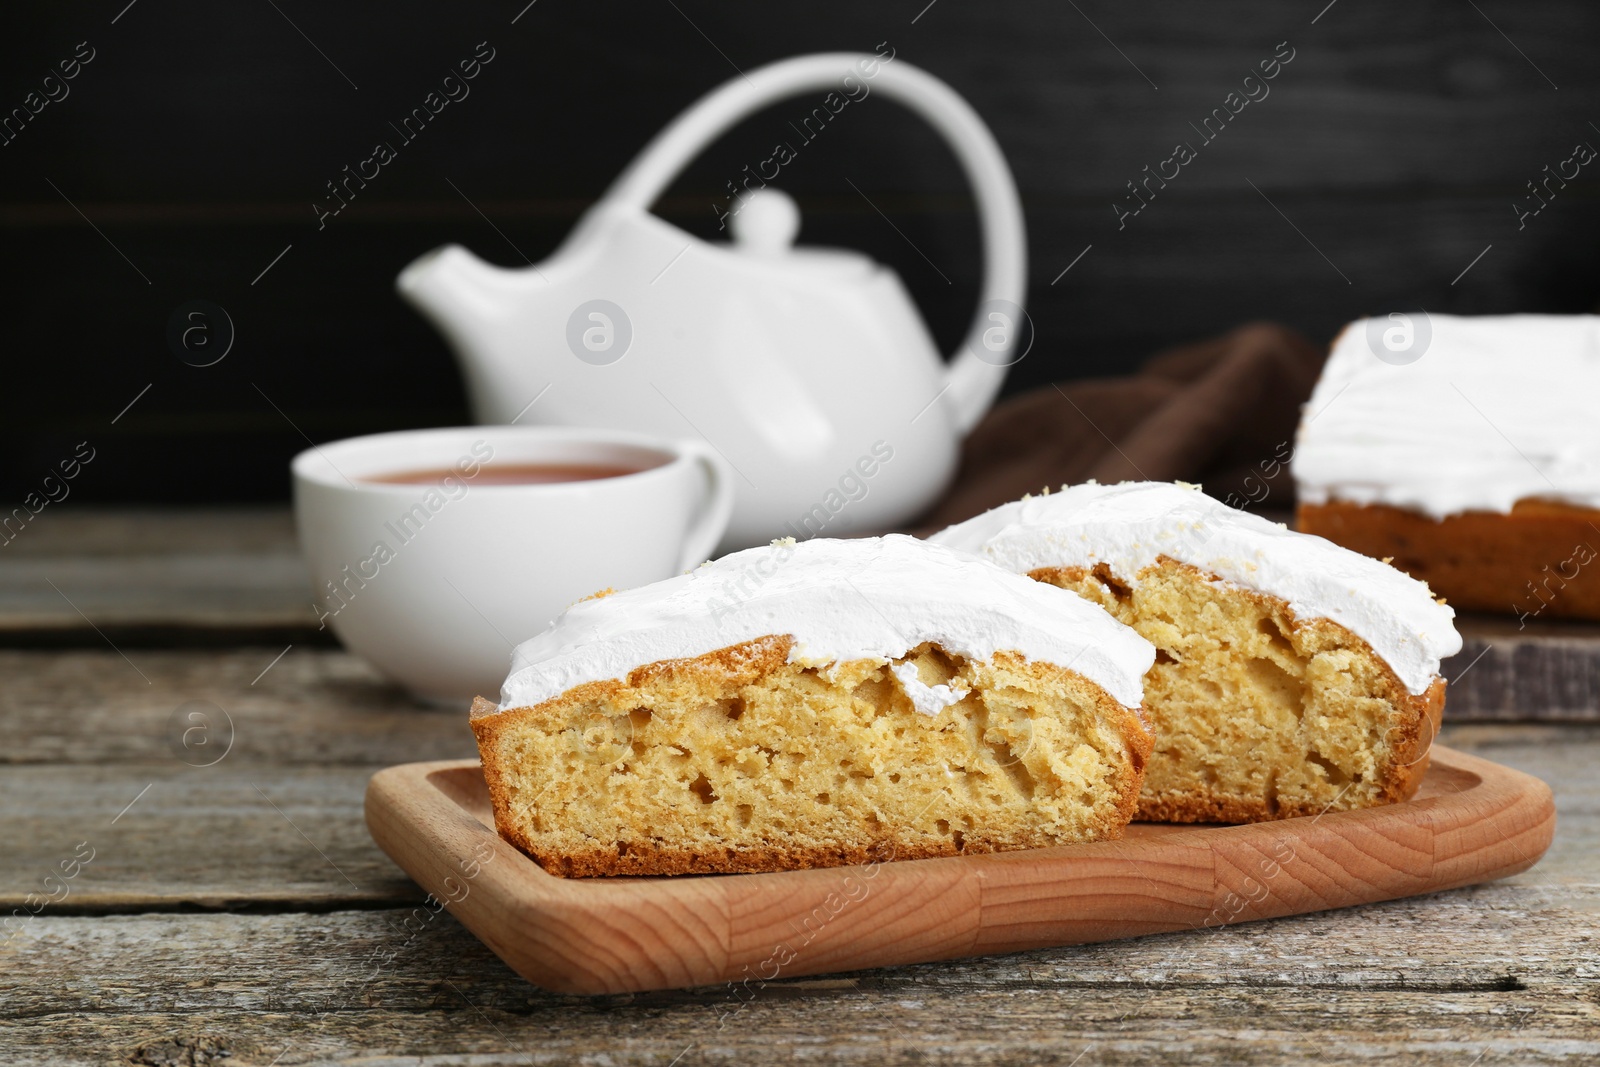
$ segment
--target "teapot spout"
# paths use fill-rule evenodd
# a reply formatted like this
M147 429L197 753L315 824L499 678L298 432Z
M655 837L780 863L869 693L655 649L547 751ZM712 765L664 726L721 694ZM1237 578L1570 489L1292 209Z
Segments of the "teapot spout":
M442 246L422 255L405 267L396 280L396 290L449 338L458 344L490 322L508 317L518 305L518 297L526 287L518 272L506 270L484 261L458 244Z

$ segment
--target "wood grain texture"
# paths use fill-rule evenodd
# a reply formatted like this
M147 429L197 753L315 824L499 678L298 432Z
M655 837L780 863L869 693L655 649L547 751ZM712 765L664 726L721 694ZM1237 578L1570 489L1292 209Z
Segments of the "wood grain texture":
M1497 886L1232 927L1210 934L1177 934L819 979L587 998L544 993L522 982L446 913L410 934L407 911L257 916L223 915L40 919L25 952L0 969L0 1053L9 1064L92 1063L183 1040L209 1040L246 1067L333 1062L451 1064L598 1062L642 1065L769 1062L782 1049L819 1063L1073 1064L1087 1064L1351 1062L1387 1060L1457 1066L1473 1061L1579 1065L1600 1052L1592 914L1576 894Z
M106 912L150 909L311 908L366 906L419 899L421 894L373 845L360 824L360 801L371 768L318 766L265 769L242 764L191 769L175 759L160 764L134 763L107 767L46 765L10 766L0 773L0 809L7 813L0 836L0 916L20 907L31 913L46 899L51 911ZM72 879L61 879L62 864L92 851L92 857Z
M227 744L230 726L234 740L226 764L384 764L420 759L466 757L476 752L464 707L457 709L422 706L357 658L337 650L296 645L229 649L151 650L0 650L0 722L8 724L10 735L0 750L0 763L114 764L129 761L164 763L173 768L209 761L196 734L186 749L178 710L197 700L216 708L214 744Z
M1494 720L1600 721L1600 625L1532 620L1524 627L1511 617L1467 616L1457 622L1463 637L1463 651L1450 661L1445 673L1451 678L1446 717L1456 722Z
M524 977L548 990L592 994L759 980L1105 940L1183 929L1196 929L1383 900L1487 881L1525 870L1542 856L1554 832L1555 809L1547 785L1476 757L1436 747L1429 773L1415 800L1384 807L1253 825L1199 828L1138 824L1120 841L986 855L730 877L584 880L552 877L495 835L481 770L475 762L402 765L374 775L366 797L367 824L383 849Z
M5 559L118 560L140 557L188 558L218 551L251 555L274 556L298 553L292 511L284 505L250 507L154 508L79 506L46 513L50 518L49 525L36 531L40 536L18 536L4 545Z
M152 644L152 636L215 633L237 644L250 632L290 635L284 640L332 642L330 635L318 634L307 573L298 550L288 508L123 509L63 508L45 511L0 547L0 641L39 641L76 635L98 638L95 628L119 643Z

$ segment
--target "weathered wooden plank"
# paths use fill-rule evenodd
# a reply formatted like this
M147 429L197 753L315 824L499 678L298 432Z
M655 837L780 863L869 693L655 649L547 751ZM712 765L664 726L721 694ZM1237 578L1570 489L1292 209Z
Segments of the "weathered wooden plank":
M44 511L39 528L28 527L4 545L3 560L65 558L125 559L129 557L183 557L214 552L273 555L292 554L298 551L292 513L287 506L137 507L110 507L76 506Z
M19 1063L42 1034L53 1034L52 1055L61 1057L206 1035L246 1064L322 1062L357 1055L372 1063L414 1054L431 1063L494 1062L497 1053L550 1063L606 1053L619 1063L664 1063L692 1048L698 1061L742 1062L779 1047L802 1048L817 1062L1071 1062L1093 1043L1095 1062L1128 1063L1155 1056L1187 1063L1377 1058L1402 1054L1423 1063L1470 1062L1478 1053L1510 1055L1517 1062L1577 1062L1600 1051L1600 974L1595 971L1591 904L1556 893L1492 887L1223 930L883 971L853 977L588 999L546 995L518 981L446 915L406 930L406 911L258 916L221 915L40 918L0 973L0 1011L17 1022L0 1034L0 1055Z
M1536 719L1556 721L1600 721L1600 624L1531 621L1521 627L1515 618L1472 616L1460 620L1464 651L1450 661L1445 673L1451 680L1447 703L1447 717L1452 721Z
M303 641L328 635L317 635L309 581L295 541L291 514L286 507L239 509L47 509L4 544L0 565L0 640L77 633L88 639L97 627L114 640L149 644L139 630L281 631Z
M298 645L221 650L164 651L133 648L123 650L0 650L0 719L8 733L0 749L0 763L152 761L174 767L210 762L233 736L227 763L344 763L381 765L423 759L471 756L476 751L463 708L434 708L416 702L360 660L341 651ZM188 718L189 710L206 716L205 721Z
M445 912L433 918L420 903L416 908L262 915L214 914L38 917L5 950L10 965L0 977L0 1006L9 1018L94 1010L112 1013L209 1011L224 1008L306 1014L373 1007L412 1012L435 1007L446 977L475 1005L516 1014L554 1005L721 1005L727 986L583 998L543 992L519 979ZM851 988L952 995L971 990L1018 988L1051 989L1256 988L1461 993L1557 988L1600 982L1594 963L1600 933L1593 929L1588 892L1554 889L1535 891L1499 884L1356 908L1194 932L870 971L834 981ZM778 979L768 988L814 988L815 982ZM38 980L70 969L71 981Z
M1569 1020L1568 998L1527 992L1448 995L1350 992L1333 997L1240 991L1213 1005L1210 997L1167 988L1120 995L1082 989L1043 999L1024 989L931 1002L914 992L894 998L849 991L830 997L825 989L782 994L769 987L770 1011L752 1007L730 1028L627 1007L610 1010L578 1032L572 1011L552 1011L535 1022L463 1004L417 1014L345 1013L311 1023L299 1016L231 1011L131 1016L67 1016L17 1021L0 1038L0 1052L18 1066L122 1063L185 1067L192 1062L264 1067L355 1062L367 1067L475 1067L585 1063L650 1066L769 1063L782 1054L808 1064L1049 1066L1264 1065L1329 1062L1461 1067L1476 1062L1574 1065L1590 1063L1598 1046L1591 1028ZM1340 1008L1382 999L1396 1018L1389 1033L1367 1030L1368 1018L1346 1019ZM187 1058L192 1047L226 1059Z
M370 767L255 767L226 760L211 768L190 768L173 759L163 764L132 763L98 766L24 765L0 771L0 809L8 814L0 827L0 914L11 915L14 909L137 910L148 908L325 907L420 899L422 893L373 845L361 818L361 799Z
M0 633L36 634L66 631L88 635L96 629L113 640L137 644L151 643L139 630L187 629L224 631L236 641L240 632L277 630L305 641L314 635L316 619L304 566L297 554L251 554L216 552L178 557L102 559L21 559L6 569Z

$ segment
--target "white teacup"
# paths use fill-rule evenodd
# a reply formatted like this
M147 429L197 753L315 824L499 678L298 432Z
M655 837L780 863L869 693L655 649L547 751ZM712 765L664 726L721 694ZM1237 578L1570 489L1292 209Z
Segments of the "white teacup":
M393 432L314 446L292 460L295 510L300 542L310 571L318 617L350 648L423 699L449 703L499 692L515 645L535 635L572 602L605 588L625 589L676 575L708 558L724 532L733 505L733 488L727 463L699 442L666 440L618 431L503 425ZM622 467L632 474L532 484L491 484L489 479L508 465ZM429 471L441 473L433 484L399 484L371 479Z

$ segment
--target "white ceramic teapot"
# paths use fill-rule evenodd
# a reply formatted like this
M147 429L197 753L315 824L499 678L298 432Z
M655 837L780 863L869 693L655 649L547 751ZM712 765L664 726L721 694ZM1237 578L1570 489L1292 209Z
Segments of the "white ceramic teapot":
M605 427L704 439L735 467L736 506L723 551L790 535L802 538L881 529L905 521L933 502L955 470L959 440L992 404L1008 366L1025 353L1032 331L1021 308L1026 286L1026 245L1020 203L1008 166L982 119L949 86L921 70L877 55L834 53L796 57L749 72L705 96L658 135L584 216L560 249L539 265L509 270L487 264L456 244L437 249L412 262L397 279L397 289L442 331L459 359L477 420ZM973 186L983 229L984 276L978 317L947 367L895 272L856 252L791 246L799 215L788 196L747 179L731 215L733 243L705 243L649 213L649 207L684 165L709 142L752 112L802 92L828 92L818 110L847 97L863 101L870 89L913 109L945 136Z

